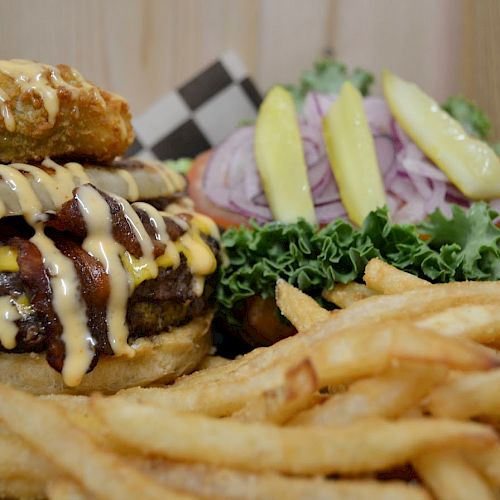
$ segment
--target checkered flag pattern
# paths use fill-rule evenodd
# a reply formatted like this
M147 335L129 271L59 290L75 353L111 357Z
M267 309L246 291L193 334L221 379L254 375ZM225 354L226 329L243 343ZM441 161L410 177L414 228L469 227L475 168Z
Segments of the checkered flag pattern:
M244 65L235 53L230 51L216 62L176 90L167 94L140 116L132 120L136 137L126 156L135 156L145 159L157 159L162 160L196 156L197 154L218 144L226 137L242 122L255 119L262 98L248 75Z

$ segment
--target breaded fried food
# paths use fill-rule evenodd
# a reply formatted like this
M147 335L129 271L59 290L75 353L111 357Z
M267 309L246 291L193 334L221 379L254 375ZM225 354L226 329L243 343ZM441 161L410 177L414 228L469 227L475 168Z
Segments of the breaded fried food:
M77 70L65 65L52 66L31 61L15 59L17 60L0 60L0 163L39 161L48 156L55 158L65 158L102 162L107 162L124 153L133 140L133 134L128 104L122 97L104 90L87 81Z

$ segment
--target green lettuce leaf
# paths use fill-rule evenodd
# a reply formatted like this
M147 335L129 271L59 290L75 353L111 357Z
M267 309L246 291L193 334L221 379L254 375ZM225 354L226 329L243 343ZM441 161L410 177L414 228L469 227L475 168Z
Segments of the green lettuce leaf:
M468 133L484 140L488 138L491 128L491 123L485 112L474 103L459 96L454 96L449 98L440 106L454 118L459 121Z
M305 97L308 92L314 91L327 94L335 94L339 93L341 87L344 82L349 80L354 86L358 88L363 95L368 95L371 85L374 81L373 75L367 71L357 68L350 73L345 64L329 59L320 59L314 63L313 69L304 71L300 77L300 81L298 85L284 85L292 94L299 110L301 109Z
M261 226L253 224L251 228L230 229L223 234L222 241L227 257L227 264L219 268L219 282L216 294L219 305L219 316L233 325L238 322L232 312L239 308L246 298L259 295L265 298L274 297L274 290L277 279L282 278L321 302L321 290L333 288L336 283L345 283L355 280L361 281L367 262L374 257L378 257L401 269L434 282L446 282L458 280L500 280L500 230L492 223L497 215L486 203L474 203L467 212L455 205L452 211L452 216L449 220L439 211L434 212L425 222L417 226L390 223L387 208L381 208L369 214L361 228L357 229L344 220L338 220L321 229L302 220L294 224L274 222Z

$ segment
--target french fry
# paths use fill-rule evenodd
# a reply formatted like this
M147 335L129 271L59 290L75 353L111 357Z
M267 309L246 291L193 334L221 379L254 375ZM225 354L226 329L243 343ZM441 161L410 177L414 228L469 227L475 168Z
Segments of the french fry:
M86 500L90 498L79 485L75 482L70 480L64 479L60 479L58 480L49 482L46 489L46 492L48 500Z
M416 405L430 390L446 376L447 371L444 367L421 364L408 364L390 370L383 374L354 382L346 392L334 395L321 405L317 405L297 415L289 424L296 425L342 425L362 418L379 417L392 418L397 417Z
M224 366L231 362L231 360L221 356L213 355L207 355L201 362L198 366L196 370L203 370L215 367Z
M488 417L500 417L500 369L485 373L476 373L464 374L454 378L433 390L426 401L426 407L433 415L451 417L459 419L466 419L479 416Z
M3 428L0 432L0 498L45 498L45 484L48 479L57 477L59 473L56 467L44 457L37 453L20 438L10 433Z
M384 262L379 259L375 258L370 260L365 268L364 276L364 280L367 286L376 292L383 294L397 294L423 287L428 287L432 285L429 282L411 274L400 270L391 265Z
M500 308L496 305L469 305L468 304L455 307L451 307L440 312L432 314L419 320L416 324L424 328L428 328L439 332L444 335L450 336L465 337L478 343L490 345L500 345Z
M44 492L45 492L44 483L43 481L36 479L30 479L28 475L26 478L14 478L6 479L0 478L0 498L5 499L21 499L25 500L32 499L40 499L45 497Z
M329 319L330 315L328 311L324 309L313 299L288 283L281 279L277 281L276 290L276 302L281 312L292 324L299 332L306 331L313 325Z
M46 456L59 468L60 472L74 478L82 484L86 491L97 498L130 500L140 498L161 499L170 494L172 498L188 498L165 489L128 465L116 455L99 447L88 435L70 423L63 411L52 404L6 386L0 385L0 418L11 432L18 435L41 453Z
M224 377L217 376L212 380L208 379L199 384L176 384L166 389L147 389L121 392L122 397L144 403L148 402L168 408L200 412L215 416L230 415L263 392L284 385L286 372L306 357L310 359L318 376L321 387L351 382L356 379L380 373L388 369L394 360L407 361L418 361L443 364L452 368L463 370L486 370L499 365L498 357L487 349L463 339L450 338L424 330L417 331L410 323L400 321L344 330L317 342L313 349L304 340L307 336L295 336L295 350L289 350L285 359L276 359L273 365L268 367L255 355L247 366L238 363L242 368L240 372L229 373ZM328 332L335 320L331 319L318 326ZM270 347L260 353L266 358Z
M321 477L305 478L286 476L269 472L258 474L203 464L169 462L161 459L135 459L132 463L144 472L150 474L157 480L172 488L182 488L192 494L199 495L204 498L229 498L237 500L260 500L285 498L289 500L319 500L323 499L336 500L395 500L429 500L430 498L423 488L398 481L379 482L374 480L327 480Z
M437 451L432 451L415 458L412 463L423 482L430 488L437 500L493 500L497 498L490 487L477 471L455 450L441 450Z
M346 308L354 303L377 294L372 290L363 284L355 282L349 282L351 283L343 284L337 283L333 289L329 290L324 290L322 294L323 298L341 308Z
M179 413L116 398L96 398L92 402L112 437L138 451L183 461L197 461L251 471L272 471L295 474L346 473L352 474L376 471L400 464L429 449L458 445L464 448L480 449L494 444L498 441L495 432L484 425L446 420L420 419L391 422L380 420L366 420L337 428L321 427L281 427L259 423L245 423L230 419L219 419L196 414Z
M296 350L302 351L322 338L335 335L343 329L368 327L377 322L383 322L392 319L404 319L413 318L417 320L422 316L441 311L450 307L461 305L480 304L500 305L500 282L466 282L438 285L416 290L397 295L376 296L356 303L347 309L331 312L331 318L324 324L317 324L303 335L290 337L264 349L256 349L228 366L209 369L178 379L174 386L189 386L226 379L236 372L252 374L274 364L280 360L292 355Z
M315 393L319 388L317 376L310 361L307 359L288 371L285 375L285 381L284 385L271 390L266 391L260 396L254 400L250 400L238 411L231 416L241 421L256 422L271 422L276 424L280 424L285 422L298 412L312 404Z
M497 487L500 487L500 443L490 448L465 454L466 459L476 467L491 484Z

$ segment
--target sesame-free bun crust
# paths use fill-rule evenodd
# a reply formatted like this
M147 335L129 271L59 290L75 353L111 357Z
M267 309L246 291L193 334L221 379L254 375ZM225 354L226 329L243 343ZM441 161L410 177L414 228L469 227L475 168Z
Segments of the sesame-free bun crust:
M0 353L0 383L9 385L37 395L70 393L77 394L89 394L96 391L109 394L131 387L148 385L152 383L167 383L186 373L190 373L209 352L211 345L210 329L212 314L208 313L183 326L155 336L139 338L131 346L137 351L133 358L110 356L102 356L94 370L85 375L79 387L69 388L64 385L61 374L52 369L48 364L44 354L29 353L25 354Z

